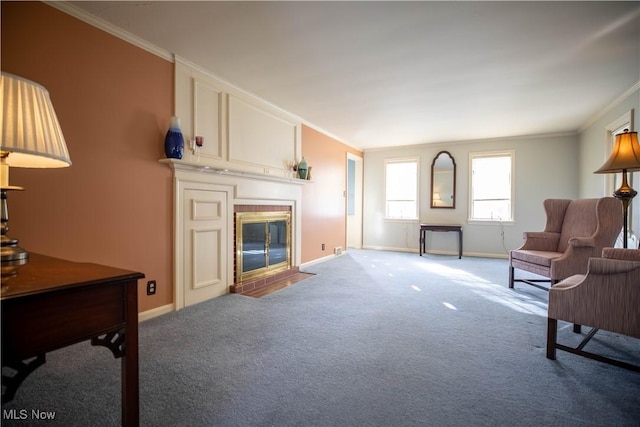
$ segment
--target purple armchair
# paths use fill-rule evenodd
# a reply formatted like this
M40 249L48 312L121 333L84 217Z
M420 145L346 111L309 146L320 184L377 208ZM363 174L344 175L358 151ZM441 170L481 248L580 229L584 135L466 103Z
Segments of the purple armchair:
M596 199L579 199L575 200L559 199L546 199L543 204L548 218L543 232L524 232L525 241L520 248L510 251L509 258L509 287L513 288L516 281L525 283L548 290L537 282L549 282L553 284L572 275L586 273L589 258L600 256L604 247L612 247L623 226L622 202L612 197ZM519 269L542 276L549 279L514 279L514 269Z

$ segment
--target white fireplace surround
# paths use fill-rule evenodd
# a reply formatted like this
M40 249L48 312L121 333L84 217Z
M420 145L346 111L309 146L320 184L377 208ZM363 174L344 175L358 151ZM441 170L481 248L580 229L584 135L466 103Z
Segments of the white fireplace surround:
M226 169L218 169L176 159L162 159L173 169L174 195L174 304L176 310L195 303L227 293L234 282L234 215L234 205L272 205L291 206L291 262L293 268L301 264L301 210L302 180L261 175Z
M234 205L275 205L291 207L291 268L297 268L301 262L301 197L304 181L293 177L289 166L302 158L301 145L301 119L247 93L183 59L175 57L175 105L174 114L180 117L185 146L182 159L162 159L173 169L174 191L174 305L176 310L229 292L234 282ZM189 143L199 136L204 143L196 150Z

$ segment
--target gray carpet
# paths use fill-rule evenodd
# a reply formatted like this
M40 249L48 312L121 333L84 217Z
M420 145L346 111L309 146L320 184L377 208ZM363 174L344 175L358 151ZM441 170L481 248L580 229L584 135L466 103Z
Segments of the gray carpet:
M140 324L140 380L141 426L636 426L640 425L640 374L560 351L556 362L545 358L547 293L520 283L515 291L507 289L507 260L469 258L360 250L351 250L342 256L305 269L317 275L260 299L231 294ZM119 364L108 350L83 343L49 354L47 363L26 379L13 402L3 406L3 425L111 426L119 424ZM600 331L586 349L640 363L640 340ZM574 343L581 341L569 324L560 323L559 340ZM55 412L55 420L38 422L30 415L32 410ZM7 420L8 409L24 410L27 420Z

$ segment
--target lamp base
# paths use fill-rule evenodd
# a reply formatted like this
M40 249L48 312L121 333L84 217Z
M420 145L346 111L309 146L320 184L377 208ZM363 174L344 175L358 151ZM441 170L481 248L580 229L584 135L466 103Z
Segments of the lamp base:
M632 188L628 185L627 176L627 171L625 168L622 173L622 183L620 187L613 193L614 197L621 201L623 206L623 248L627 249L628 245L628 208L633 199L637 195L637 191Z
M15 239L10 238L3 234L0 239L0 260L1 262L0 273L4 279L4 277L11 277L17 274L17 269L28 262L28 257L29 255L27 251L17 245L18 241Z

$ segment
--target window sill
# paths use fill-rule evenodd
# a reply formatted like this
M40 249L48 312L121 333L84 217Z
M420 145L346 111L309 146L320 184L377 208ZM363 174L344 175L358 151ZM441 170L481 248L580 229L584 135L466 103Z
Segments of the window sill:
M515 221L513 220L487 220L471 219L467 219L467 223L469 224L478 225L515 225Z

